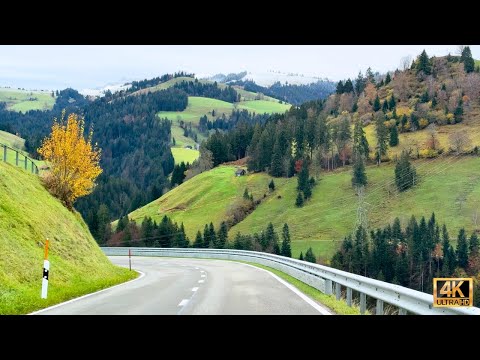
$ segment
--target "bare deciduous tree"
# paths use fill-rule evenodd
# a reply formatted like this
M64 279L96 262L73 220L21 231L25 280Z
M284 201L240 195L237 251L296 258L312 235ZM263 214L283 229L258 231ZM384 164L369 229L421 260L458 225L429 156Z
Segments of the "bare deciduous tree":
M449 135L449 139L450 145L456 152L458 154L459 154L467 147L471 144L471 140L470 140L468 132L465 130L459 130Z
M412 64L412 58L409 54L408 56L402 57L400 61L400 69L402 69L404 71L409 69L411 64Z
M458 45L456 51L457 55L460 56L461 56L466 46L467 45Z
M439 144L438 137L437 126L433 123L427 127L428 137L426 143L427 148L428 148L432 150L437 150Z

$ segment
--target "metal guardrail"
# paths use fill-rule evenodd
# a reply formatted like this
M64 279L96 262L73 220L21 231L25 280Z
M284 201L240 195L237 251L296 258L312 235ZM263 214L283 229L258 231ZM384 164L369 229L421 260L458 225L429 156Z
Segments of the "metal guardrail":
M348 305L352 306L352 292L357 291L360 295L360 310L363 315L366 310L366 302L367 296L376 299L376 311L377 315L383 314L383 307L384 303L390 304L399 308L399 314L404 315L408 312L413 314L430 315L480 315L480 308L474 307L463 307L439 308L433 307L433 296L428 294L400 286L343 271L329 267L272 254L251 251L222 249L161 248L111 247L102 247L104 254L112 256L126 256L130 248L132 256L186 257L191 258L209 258L247 261L268 266L281 271L329 295L335 292L337 299L340 299L342 286L346 288L346 300Z
M37 166L32 159L22 153L18 150L10 147L4 144L0 144L0 148L3 152L3 153L0 159L4 162L9 163L13 163L17 166L20 166L19 163L23 163L23 166L26 171L30 170L34 174L38 175L39 171ZM8 152L13 152L15 155L15 160L9 161L7 157ZM30 162L30 166L28 166L28 162Z

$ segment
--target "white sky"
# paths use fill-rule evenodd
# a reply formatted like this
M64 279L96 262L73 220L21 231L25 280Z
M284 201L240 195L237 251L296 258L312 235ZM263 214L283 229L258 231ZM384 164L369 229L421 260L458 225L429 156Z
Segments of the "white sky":
M384 72L399 67L401 57L409 55L415 57L425 48L429 56L436 55L456 54L457 45L216 45L1 45L0 50L0 86L54 89L62 89L69 86L79 89L99 87L111 83L116 83L153 77L181 70L195 73L199 75L208 74L238 72L245 70L255 72L264 72L271 70L327 77L334 81L350 77L355 77L361 69L362 73L370 66L375 71ZM480 45L473 45L472 49L473 58L480 59Z

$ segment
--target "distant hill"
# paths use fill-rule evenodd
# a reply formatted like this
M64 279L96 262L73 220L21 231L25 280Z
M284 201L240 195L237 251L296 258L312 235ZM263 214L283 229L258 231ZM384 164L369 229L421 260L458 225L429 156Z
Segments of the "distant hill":
M5 102L8 110L20 112L24 113L30 110L48 110L52 109L55 103L55 96L53 96L51 91L24 90L8 88L0 88L0 102Z
M30 174L18 168L0 161L0 187L9 191L0 191L0 271L0 314L23 314L110 286L135 277L136 273L112 265L99 248L79 214L70 212L56 199L45 190L38 176ZM41 271L43 264L45 238L50 239L49 258L51 264L49 281L48 300L40 299L41 281Z

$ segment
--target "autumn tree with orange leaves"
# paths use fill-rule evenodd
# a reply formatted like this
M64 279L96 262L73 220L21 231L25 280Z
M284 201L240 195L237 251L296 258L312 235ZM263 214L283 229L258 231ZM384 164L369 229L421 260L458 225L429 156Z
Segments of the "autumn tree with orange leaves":
M90 130L86 139L84 136L84 119L72 112L65 121L65 112L63 112L60 120L55 118L50 136L44 139L41 146L38 151L50 165L51 171L44 178L47 187L52 194L58 198L71 210L75 201L80 197L87 195L92 192L95 185L95 179L101 174L102 170L99 164L101 151L96 144L92 145L93 130Z

